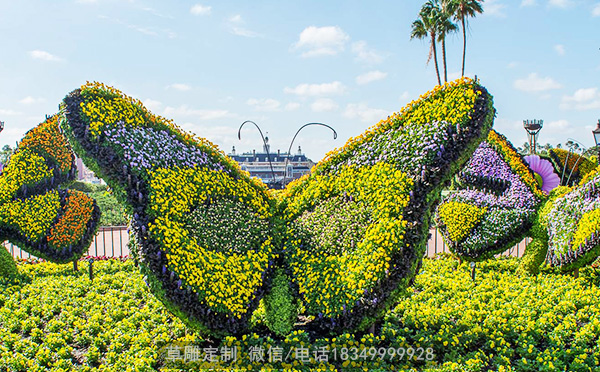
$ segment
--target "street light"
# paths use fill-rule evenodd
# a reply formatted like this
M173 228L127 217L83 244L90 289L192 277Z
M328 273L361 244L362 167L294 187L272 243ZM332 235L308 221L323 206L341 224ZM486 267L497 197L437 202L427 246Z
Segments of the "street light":
M530 150L530 154L535 154L537 145L537 137L539 133L543 126L543 120L537 120L523 120L523 125L528 134Z
M599 150L600 142L600 120L599 118L598 123L596 129L595 128L592 132L594 136L596 147L598 160L600 165L600 151L597 150Z
M1 133L4 128L4 122L2 121L0 121L0 131Z

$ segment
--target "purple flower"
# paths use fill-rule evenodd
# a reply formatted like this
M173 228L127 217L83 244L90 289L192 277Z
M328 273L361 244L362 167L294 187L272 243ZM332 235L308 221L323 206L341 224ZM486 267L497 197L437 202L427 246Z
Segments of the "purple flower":
M524 157L524 159L528 164L531 170L537 175L541 178L541 186L542 190L548 193L555 188L560 185L560 179L558 175L554 172L554 168L550 162L544 159L542 159L537 155L529 155Z

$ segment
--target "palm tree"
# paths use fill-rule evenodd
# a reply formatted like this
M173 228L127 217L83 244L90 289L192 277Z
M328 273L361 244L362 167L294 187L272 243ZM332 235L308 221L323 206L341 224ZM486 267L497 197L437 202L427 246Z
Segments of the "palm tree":
M484 0L443 0L443 8L454 17L455 20L461 22L463 34L463 45L462 68L462 76L464 76L465 68L466 44L466 29L468 25L467 17L474 17L478 13L482 13L483 9L482 4Z
M429 56L427 62L431 60L433 54L437 76L438 84L441 85L441 81L437 57L436 41L438 36L437 18L436 9L439 7L434 6L435 2L434 0L428 0L419 13L419 19L414 21L411 27L411 39L417 38L418 39L422 39L429 37L431 40Z
M454 32L458 29L457 25L452 22L450 14L440 10L437 15L438 41L440 41L442 46L442 51L444 70L444 81L447 82L448 80L447 73L446 50L445 41L446 37L449 33Z

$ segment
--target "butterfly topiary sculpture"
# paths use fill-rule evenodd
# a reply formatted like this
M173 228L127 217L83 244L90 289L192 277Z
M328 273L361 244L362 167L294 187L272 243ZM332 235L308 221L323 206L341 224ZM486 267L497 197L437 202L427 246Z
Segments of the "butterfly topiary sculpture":
M552 149L547 160L535 155L522 157L505 137L492 130L485 141L480 145L458 176L458 188L439 205L436 214L436 221L451 251L467 261L480 261L501 253L528 236L534 238L527 247L520 267L524 272L537 273L544 262L565 272L573 271L594 261L600 254L600 176L595 164L585 157L573 155L562 149Z
M241 170L238 165L208 141L183 132L170 121L148 112L140 102L102 84L89 83L67 95L61 107L60 126L74 150L97 175L104 179L132 215L131 230L135 238L135 255L147 283L155 295L190 327L219 336L247 332L252 314L262 298L267 314L267 325L277 334L285 334L294 327L301 327L315 334L329 334L366 329L404 294L419 269L429 233L431 214L439 200L442 189L463 166L491 128L495 114L491 95L476 81L465 78L436 88L326 156L307 176L294 182L281 192L273 192ZM297 324L299 307L303 309L303 323Z

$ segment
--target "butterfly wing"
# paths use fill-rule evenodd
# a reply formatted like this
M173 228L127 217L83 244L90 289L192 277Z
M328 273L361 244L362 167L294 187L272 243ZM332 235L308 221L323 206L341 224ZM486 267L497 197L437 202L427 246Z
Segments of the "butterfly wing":
M250 178L238 165L206 140L195 138L181 131L171 122L148 112L140 102L101 84L88 84L66 96L64 101L62 126L87 165L106 181L124 203L133 217L132 230L137 239L140 266L153 293L189 325L200 330L222 334L240 333L247 329L250 316L265 292L276 255L277 237L273 231L276 203L263 184Z
M437 224L452 252L469 261L484 260L504 251L524 238L532 226L538 209L545 197L528 165L504 136L492 130L489 134L486 141L482 142L459 174L459 189L446 198L439 206L436 213Z
M67 140L58 129L58 116L51 116L47 120L28 132L20 143L0 176L0 237L4 240L8 240L34 255L55 262L67 262L79 258L88 248L95 234L100 215L99 209L92 198L79 191L60 188L75 179L76 171L73 154Z
M559 267L566 272L582 267L591 263L600 255L600 168L597 168L582 179L579 185L569 192L555 200L546 218L546 222L548 230L548 260L551 265Z
M423 257L429 230L431 211L439 199L442 187L461 167L490 129L495 112L491 97L485 89L471 79L461 79L424 95L400 112L379 123L368 132L348 142L343 148L330 154L312 170L311 175L289 186L285 195L285 218L287 223L286 258L292 274L292 281L302 300L307 314L312 320L306 327L317 332L337 332L341 330L364 329L399 297L414 277Z

